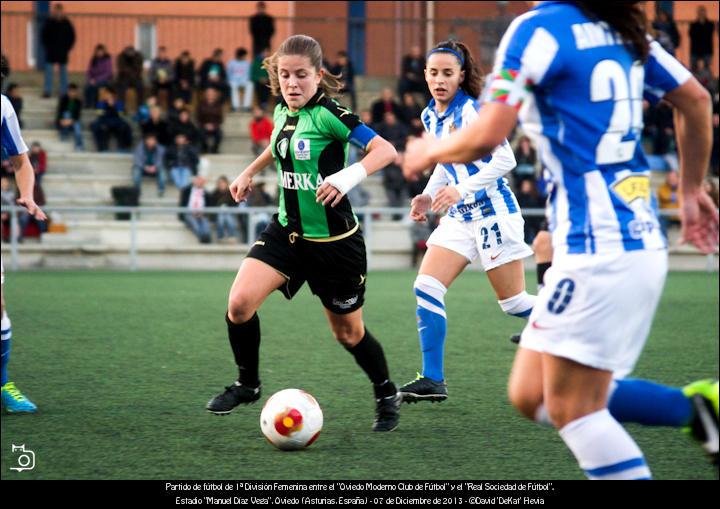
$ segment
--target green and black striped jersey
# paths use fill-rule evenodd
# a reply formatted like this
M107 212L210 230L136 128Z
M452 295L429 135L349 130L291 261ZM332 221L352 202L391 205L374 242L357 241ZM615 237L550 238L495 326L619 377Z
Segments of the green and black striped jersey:
M308 239L322 239L341 235L353 229L358 222L346 195L336 207L324 206L316 201L316 192L324 179L346 167L349 141L364 150L376 133L360 121L355 114L319 90L299 112L291 112L283 100L275 109L271 147L278 171L279 197L279 222Z

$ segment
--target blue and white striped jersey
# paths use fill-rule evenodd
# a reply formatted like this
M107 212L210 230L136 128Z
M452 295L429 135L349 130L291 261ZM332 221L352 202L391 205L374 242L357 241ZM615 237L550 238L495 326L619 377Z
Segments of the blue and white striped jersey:
M501 176L512 170L516 165L515 157L506 139L501 146L496 147L492 154L483 159L466 164L457 163L449 164L437 164L425 193L433 196L439 185L456 185L481 172L486 167L497 171L497 176L483 189L466 197L463 201L451 207L448 212L449 216L461 222L466 222L492 216L519 213L520 207L505 178ZM454 131L463 128L478 116L479 103L460 88L443 114L437 114L434 98L423 111L421 117L426 131L438 138L446 138Z
M22 138L16 114L12 105L7 97L3 93L1 101L2 118L1 129L1 136L0 136L2 148L6 151L7 155L12 156L18 155L27 152L28 148Z
M691 73L652 40L650 54L644 65L632 55L617 33L605 23L591 20L572 3L544 2L513 21L498 47L492 81L483 99L502 102L516 107L525 132L533 137L544 165L551 171L553 183L549 214L554 248L560 252L572 254L666 248L666 242L657 219L657 206L650 187L649 168L640 143L643 124L642 102L644 97L654 103L687 80Z

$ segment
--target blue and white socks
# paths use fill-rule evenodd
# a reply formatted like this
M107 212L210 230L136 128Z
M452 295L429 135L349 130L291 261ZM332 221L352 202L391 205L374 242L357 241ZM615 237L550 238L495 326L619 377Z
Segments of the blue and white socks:
M422 274L417 276L414 286L414 290L417 300L417 318L419 339L421 345L423 364L422 376L439 382L444 380L443 358L444 354L444 345L447 328L447 317L445 311L444 296L448 289L441 282L431 276Z
M623 427L611 416L606 408L575 420L569 423L559 430L560 436L572 452L588 478L594 480L636 480L651 479L651 474L640 449Z
M534 306L537 296L528 294L525 290L523 292L504 300L499 300L498 303L503 311L508 315L526 319L528 318Z
M2 379L0 385L4 386L8 382L7 367L10 356L12 331L11 322L6 312L3 310L1 325L2 365Z

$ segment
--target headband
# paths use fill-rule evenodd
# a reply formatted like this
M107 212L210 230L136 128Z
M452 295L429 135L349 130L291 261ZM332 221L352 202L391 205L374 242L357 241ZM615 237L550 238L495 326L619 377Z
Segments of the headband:
M443 52L450 53L457 57L461 64L461 67L464 66L465 60L462 54L450 48L446 47L438 47L440 48L435 48L430 51L427 56L429 58L433 53Z

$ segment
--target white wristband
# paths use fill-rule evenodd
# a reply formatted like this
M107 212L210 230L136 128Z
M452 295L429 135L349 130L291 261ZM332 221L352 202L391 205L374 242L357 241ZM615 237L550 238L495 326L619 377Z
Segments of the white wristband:
M337 189L341 194L345 195L354 187L367 177L367 171L359 161L346 168L338 172L327 177L323 182L328 183Z

